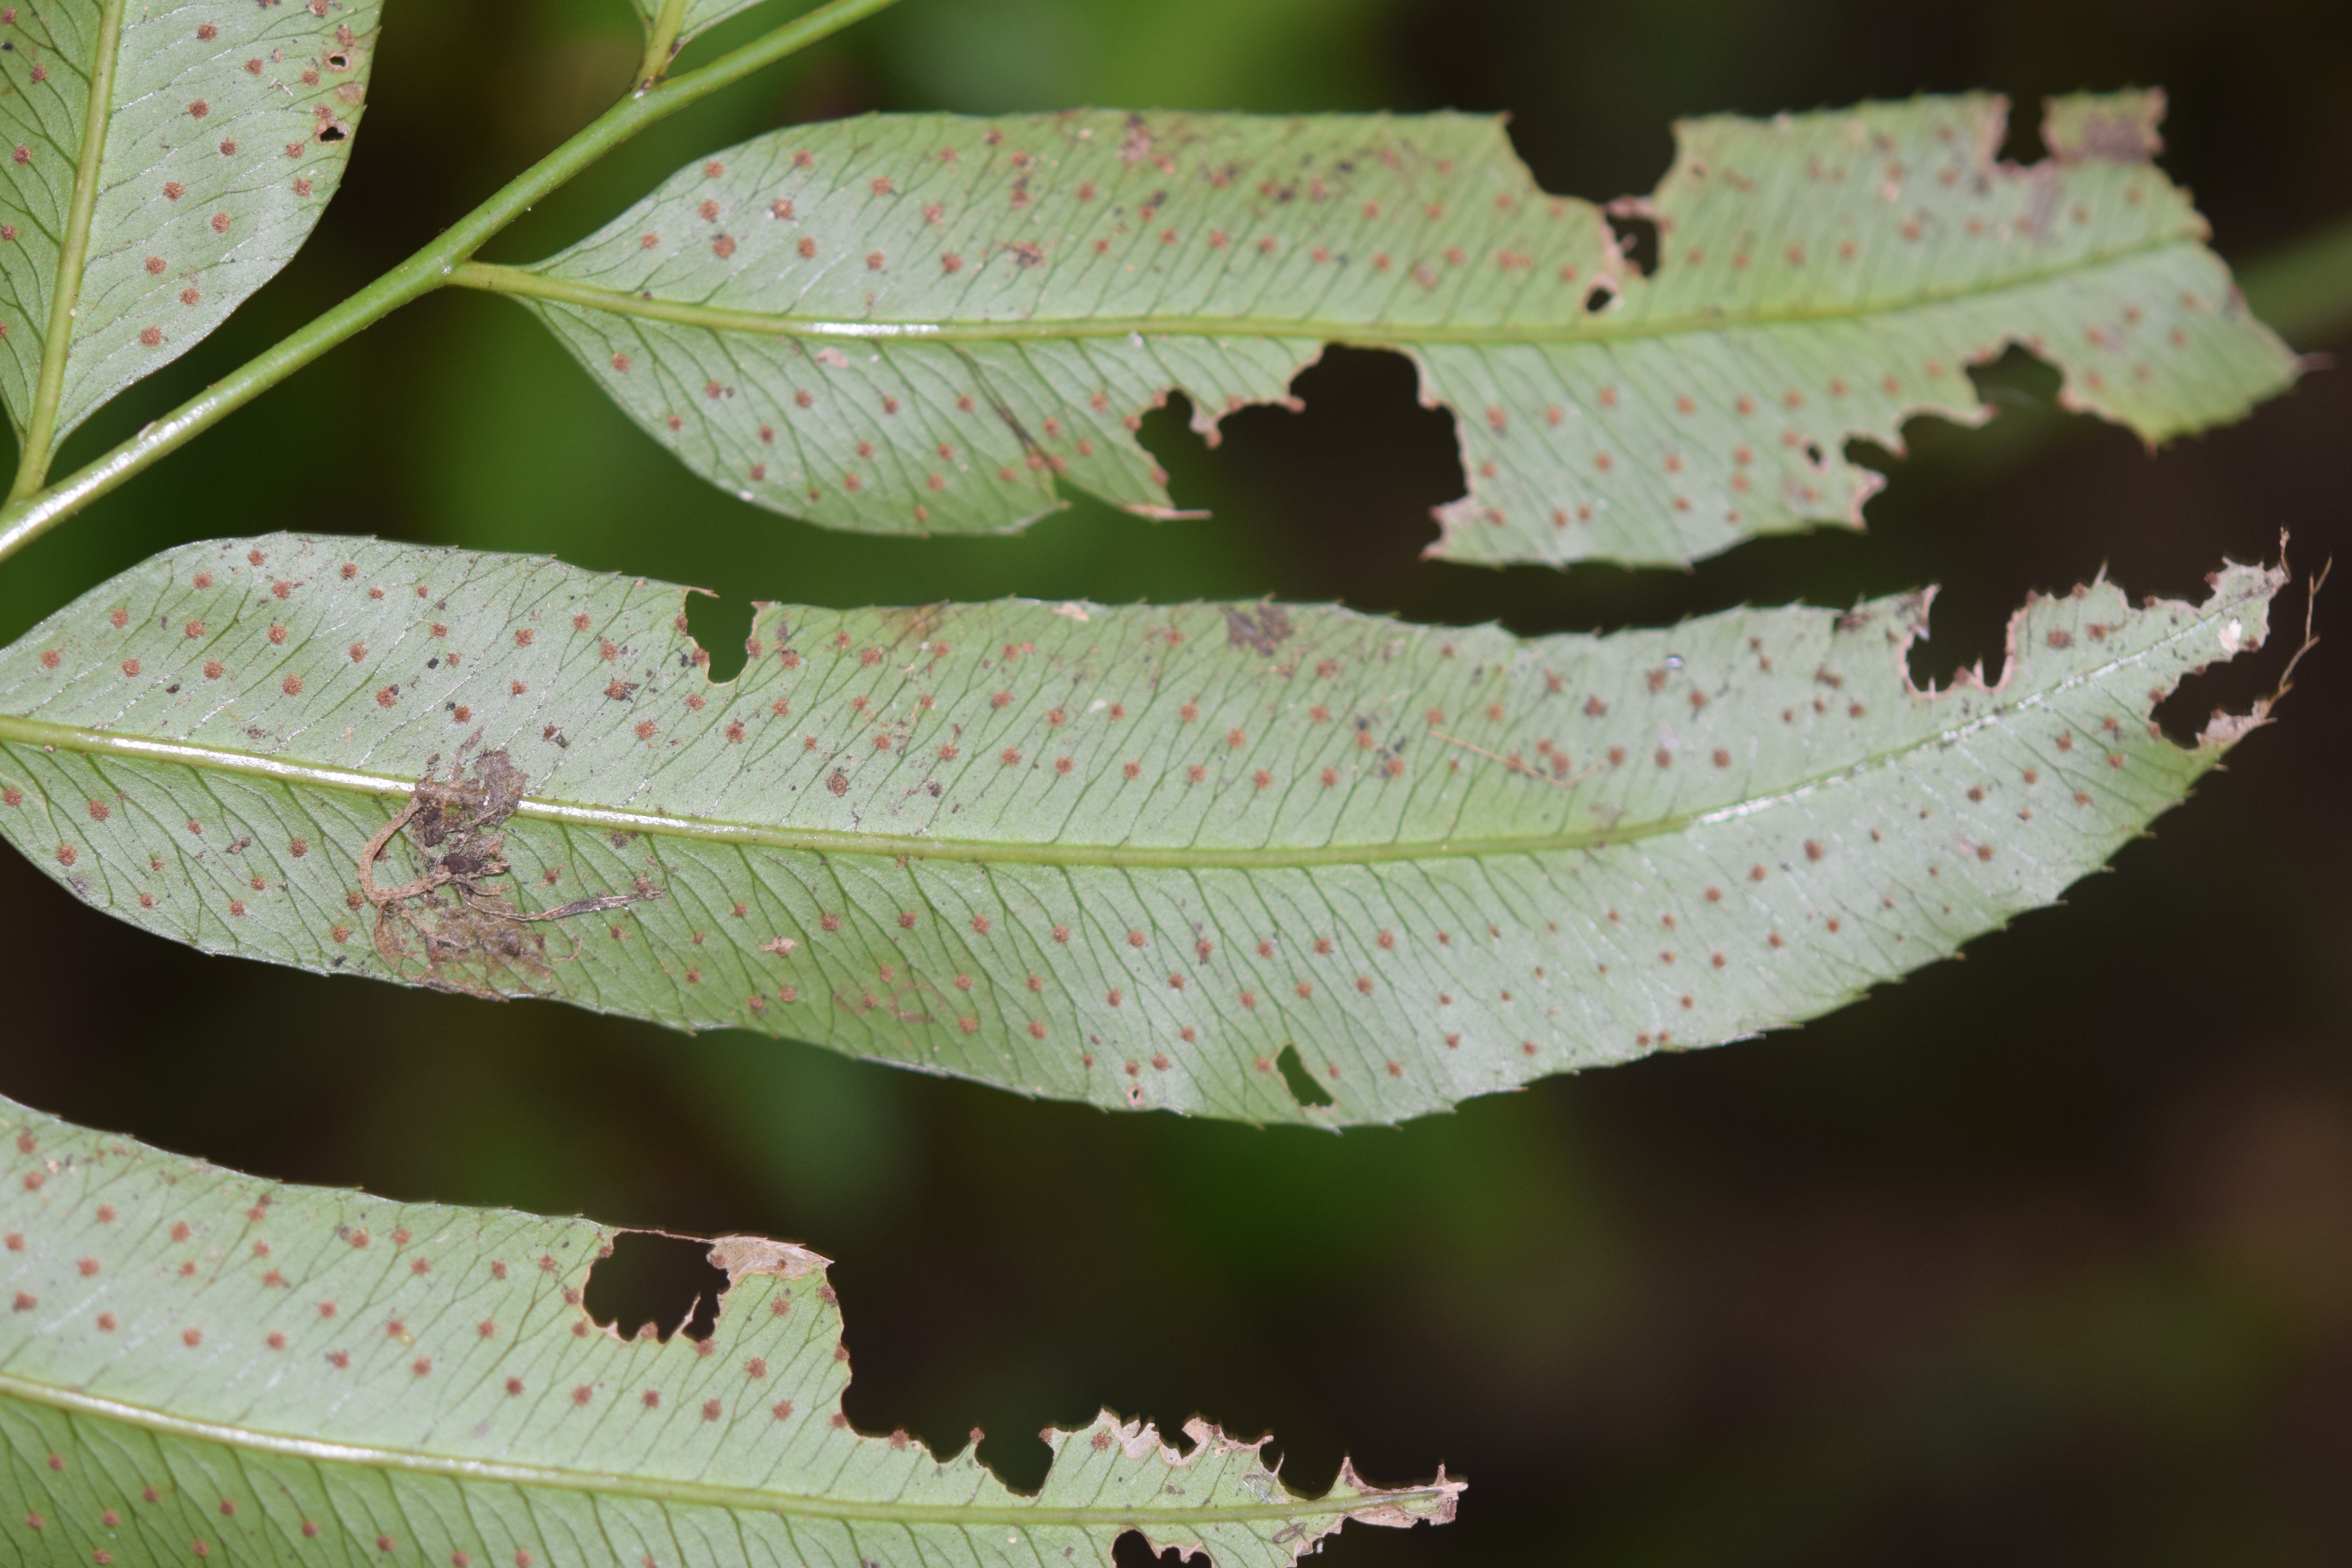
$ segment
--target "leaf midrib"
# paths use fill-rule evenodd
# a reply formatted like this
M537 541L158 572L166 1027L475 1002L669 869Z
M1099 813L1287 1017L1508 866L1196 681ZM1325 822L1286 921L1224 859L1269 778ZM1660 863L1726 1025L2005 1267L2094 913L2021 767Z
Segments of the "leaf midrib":
M1961 725L1924 732L1888 749L1866 752L1843 765L1801 777L1778 789L1701 810L1581 830L1376 843L1248 848L1084 844L1027 840L987 841L824 828L788 828L526 796L513 815L567 826L834 855L1071 868L1273 870L1598 849L1753 815L1882 768L1923 749L1948 746L2023 710L2151 658L2161 648L2204 628L2212 610L2202 605L2180 627L2141 648L2007 702L1995 702ZM412 795L413 779L213 747L0 715L0 742L246 774L290 784L397 798Z
M121 24L127 0L102 0L87 89L84 122L65 232L62 237L33 400L21 437L20 466L9 498L12 501L37 491L45 482L56 438L56 429L100 184L100 166L110 122L115 74L120 62Z
M461 1482L528 1486L652 1500L879 1523L1126 1528L1178 1523L1189 1525L1265 1520L1294 1520L1302 1514L1346 1517L1358 1510L1444 1498L1451 1488L1435 1486L1404 1489L1361 1500L1335 1497L1188 1508L1179 1512L1140 1509L1055 1508L1036 1504L971 1506L845 1500L752 1488L442 1456L411 1450L300 1437L186 1417L7 1373L0 1373L0 1395L45 1405L75 1415L118 1422L154 1433L291 1458L446 1478Z
M1410 343L1505 344L1643 340L1742 328L1862 321L1966 300L1988 299L2198 241L2190 235L2167 234L2153 239L1982 283L1931 289L1874 304L1748 310L1659 317L1616 313L1564 321L1465 323L1347 321L1297 317L1221 316L1199 313L968 320L841 321L692 304L574 282L522 268L469 261L453 269L446 280L457 286L544 300L617 314L725 331L784 338L984 342L1139 336L1275 337L1376 346Z

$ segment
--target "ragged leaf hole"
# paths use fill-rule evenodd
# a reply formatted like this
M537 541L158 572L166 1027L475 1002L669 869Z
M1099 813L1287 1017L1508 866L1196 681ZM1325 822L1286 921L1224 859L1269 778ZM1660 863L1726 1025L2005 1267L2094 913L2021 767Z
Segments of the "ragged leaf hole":
M1315 1079L1305 1065L1295 1045L1286 1045L1276 1058L1276 1064L1288 1090L1297 1104L1303 1107L1327 1107L1335 1103L1332 1098Z
M2032 411L2042 416L2057 416L2063 378L2058 367L2021 343L2009 343L1991 360L1969 364L1964 369L1980 402L1999 410Z
M748 663L747 640L752 633L756 612L742 601L721 599L713 595L697 593L686 595L685 612L688 634L708 658L702 672L709 682L722 684L735 681Z
M2042 106L2040 100L2029 99L2021 103L2011 100L2008 104L2005 128L1998 155L2001 161L2019 165L2030 165L2042 161L2047 153L2042 135Z
M1659 232L1655 220L1639 215L1612 211L1606 215L1606 222L1615 237L1622 255L1631 270L1646 277L1655 273L1659 258Z
M1130 1530L1120 1534L1113 1542L1111 1559L1116 1568L1181 1568L1187 1561L1181 1547L1171 1546L1155 1553L1141 1531Z
M729 1288L728 1274L709 1262L710 1243L656 1232L627 1231L615 1236L613 1251L593 1266L583 1296L583 1307L598 1325L611 1327L625 1339L649 1335L666 1342L681 1332L695 1340L708 1339L716 1326L720 1295Z
M1288 391L1300 406L1251 405L1222 420L1220 445L1212 452L1188 423L1192 405L1179 393L1169 407L1146 414L1139 439L1173 476L1171 489L1179 506L1204 506L1229 522L1246 518L1280 518L1312 535L1301 555L1339 567L1345 581L1318 576L1310 590L1276 584L1279 594L1378 601L1433 539L1433 510L1464 496L1467 487L1454 410L1423 403L1417 370L1407 357L1395 352L1333 345L1293 379ZM1343 539L1339 548L1316 548Z
M1989 689L1998 687L2007 675L2007 632L2017 604L2013 598L1971 592L1969 584L1937 592L1927 623L1905 653L1905 665L1910 683L1920 691L1950 689L1965 672L1980 671L1982 683Z
M2243 714L2275 694L2282 673L2300 645L2299 624L2283 622L2261 648L2242 650L2237 657L2224 658L2217 647L2215 661L2183 677L2169 693L2153 705L2151 720L2171 742L2185 748L2195 746L2199 735L2218 712ZM2283 608L2298 608L2291 597L2282 595Z

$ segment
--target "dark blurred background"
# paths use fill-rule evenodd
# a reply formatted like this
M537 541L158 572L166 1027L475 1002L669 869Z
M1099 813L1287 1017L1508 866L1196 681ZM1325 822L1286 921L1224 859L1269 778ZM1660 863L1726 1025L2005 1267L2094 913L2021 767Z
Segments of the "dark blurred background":
M1293 1484L1319 1491L1346 1447L1375 1480L1469 1474L1460 1522L1408 1535L1352 1527L1330 1548L1348 1564L2340 1563L2352 1560L2352 591L2338 591L2281 720L2064 905L1801 1032L1543 1085L1394 1131L1265 1131L1038 1103L736 1034L688 1038L541 1005L490 1005L197 957L112 923L0 855L0 940L10 961L0 1089L49 1110L280 1178L689 1230L789 1236L834 1256L857 1367L852 1416L953 1447L982 1424L985 1457L1020 1485L1043 1473L1035 1430L1097 1409L1275 1432ZM282 527L467 543L702 584L696 630L725 660L756 597L845 605L1010 594L1120 600L1271 594L1530 631L1662 621L1749 601L1823 603L1942 583L1923 676L1995 654L2009 608L2106 567L2134 593L2193 594L2221 559L2272 555L2284 526L2305 569L2343 546L2352 509L2352 379L2324 368L2247 423L2158 452L2052 406L2053 378L2021 362L1986 376L2002 413L1981 433L1918 423L1867 532L1759 542L1687 574L1473 570L1420 562L1432 506L1461 489L1446 416L1419 409L1402 360L1341 353L1301 379L1306 413L1245 412L1211 452L1171 412L1145 432L1202 521L1149 524L1084 501L1017 540L874 542L778 521L705 489L635 433L512 303L457 293L410 307L0 569L0 640L157 548ZM913 0L661 128L531 216L488 254L523 260L584 233L688 157L784 122L875 109L1028 110L1081 103L1246 110L1499 109L1546 186L1596 198L1647 189L1667 165L1671 119L1984 87L2013 95L2028 154L2041 94L2154 81L2171 90L2168 168L2196 191L2221 250L2299 349L2352 353L2352 13L2340 0L1983 0L1969 5L1711 0ZM218 336L96 420L67 453L79 463L408 252L622 91L639 48L624 0L396 0L348 186L303 257ZM2166 711L2180 726L2275 681L2292 637L2203 680Z

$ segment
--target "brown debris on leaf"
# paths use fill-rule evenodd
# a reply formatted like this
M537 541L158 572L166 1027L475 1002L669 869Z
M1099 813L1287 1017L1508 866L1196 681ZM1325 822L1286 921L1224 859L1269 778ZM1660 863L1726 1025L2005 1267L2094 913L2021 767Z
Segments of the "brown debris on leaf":
M2064 165L2096 159L2119 163L2148 163L2164 150L2159 126L2166 111L2166 97L2161 89L2099 95L2078 95L2044 100L2043 141L2057 163Z
M373 941L379 955L394 974L404 974L412 959L421 955L425 970L412 979L429 988L497 1000L515 991L536 995L537 983L551 973L545 937L527 926L618 908L663 895L641 879L633 892L593 896L543 911L521 911L490 881L509 872L498 828L523 801L530 782L502 749L478 757L468 776L459 762L446 780L434 777L435 756L404 807L361 852L359 873L362 892L377 911ZM403 829L424 854L421 874L406 885L383 889L374 879L374 865Z
M1360 1523L1381 1527L1408 1529L1423 1522L1435 1525L1452 1522L1456 1515L1460 1495L1467 1483L1447 1478L1444 1466L1440 1464L1434 1481L1424 1487L1401 1489L1389 1493L1364 1481L1353 1466L1351 1458L1343 1456L1336 1489L1359 1493L1366 1500L1362 1506L1350 1510L1347 1517ZM1427 1512L1418 1512L1400 1501L1387 1500L1400 1492L1416 1498L1433 1493L1438 1500Z
M1272 655L1280 644L1293 634L1293 626L1283 606L1268 604L1258 607L1255 616L1247 609L1229 608L1225 611L1230 646L1246 646L1264 655Z
M811 1250L793 1244L745 1236L715 1237L710 1244L708 1261L728 1274L731 1285L747 1276L764 1275L788 1280L823 1270L832 1260Z
M2247 712L2235 714L2217 709L2194 741L2199 749L2232 747L2252 732L2271 723L2273 710L2294 689L2294 677L2302 661L2320 641L2315 629L2315 601L2333 570L2332 558L2306 581L2306 616L2302 640L2289 659L2271 694L2255 701ZM2278 572L2283 581L2290 573L2286 554L2289 536L2282 530ZM2234 647L2225 644L2225 652L2233 658L2241 647L2251 652L2260 642L2249 641ZM2229 636L2234 640L2237 635L2233 622Z
M1294 1563L1314 1552L1349 1521L1386 1529L1444 1524L1453 1521L1467 1482L1448 1476L1441 1464L1433 1481L1390 1489L1368 1484L1344 1455L1339 1476L1321 1501L1339 1504L1328 1513L1297 1519L1271 1535L1269 1542L1288 1551ZM1196 1415L1182 1427L1192 1447L1184 1451L1167 1442L1153 1425L1142 1420L1123 1421L1106 1408L1089 1427L1067 1432L1048 1426L1039 1436L1058 1453L1079 1439L1099 1455L1116 1447L1130 1461L1156 1459L1179 1476L1240 1459L1255 1470L1251 1486L1262 1498L1296 1497L1280 1479L1280 1464L1266 1465L1262 1450L1270 1439L1241 1440ZM1205 1554L1201 1545L1171 1529L1164 1532L1139 1521L1148 1545L1156 1552L1173 1548L1187 1562Z

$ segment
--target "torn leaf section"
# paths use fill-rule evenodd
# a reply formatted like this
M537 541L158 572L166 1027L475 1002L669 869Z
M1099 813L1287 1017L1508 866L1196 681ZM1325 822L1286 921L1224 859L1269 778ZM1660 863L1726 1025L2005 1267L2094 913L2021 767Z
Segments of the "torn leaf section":
M857 1434L842 1413L849 1372L825 1259L790 1245L731 1237L710 1247L730 1280L709 1339L623 1337L594 1323L582 1305L592 1269L617 1233L587 1221L383 1201L355 1193L270 1184L75 1127L0 1099L0 1440L26 1461L0 1471L0 1534L21 1562L183 1563L195 1557L500 1563L656 1561L674 1568L920 1562L1006 1568L1042 1562L1110 1564L1115 1539L1130 1529L1227 1568L1285 1568L1349 1520L1391 1527L1451 1520L1462 1482L1374 1489L1348 1468L1322 1499L1293 1495L1260 1450L1194 1421L1187 1453L1106 1412L1083 1429L1044 1434L1056 1458L1037 1495L1013 1493L966 1448L944 1458L905 1434Z
M2247 310L2187 195L2153 166L2164 97L2144 91L2051 100L2043 124L2053 158L2023 167L1996 158L2008 124L2004 100L1979 95L1759 121L1718 116L1677 124L1677 159L1652 199L1621 205L1658 223L1661 259L1654 277L1630 280L1617 307L1629 328L1662 331L1657 358L1625 360L1629 379L1664 380L1654 443L1635 456L1653 481L1652 504L1717 531L1719 542L1805 520L1861 522L1861 505L1881 479L1842 456L1847 440L1864 437L1899 453L1901 421L1924 411L1967 422L1990 416L1960 374L2019 342L2062 372L2062 403L2126 426L2152 442L2235 419L2294 379L2293 353ZM1686 384L1694 374L1717 383L1713 398Z
M2161 90L2129 90L2105 94L2081 94L2047 100L2042 129L2043 141L2062 165L2095 159L2126 165L2148 164L2163 149L2160 128L2166 101Z
M2204 602L2133 604L2104 581L2021 611L2000 683L1915 689L1904 652L1926 624L1924 595L1826 609L1741 609L1664 629L1517 639L1493 628L1426 628L1325 606L991 604L854 611L759 605L740 678L714 683L686 630L681 589L520 557L282 535L184 547L104 584L0 654L0 832L74 896L174 941L318 971L553 998L688 1029L743 1027L1040 1095L1272 1122L1393 1122L1564 1071L1729 1040L1819 1015L2051 901L2182 797L2240 730L2184 750L2152 724L2151 708L2187 672L2262 646L2278 572L2230 566ZM461 914L460 936L530 944L506 963L469 947L430 968L426 942ZM440 846L415 837L425 778L462 800ZM401 892L391 954L369 939L386 892Z
M1207 428L1239 406L1288 400L1291 379L1330 342L1399 349L1417 362L1426 399L1455 416L1467 494L1444 509L1437 554L1478 561L1687 563L1752 536L1826 522L1855 525L1876 478L1843 456L1855 437L1898 449L1907 417L1986 418L1964 373L2019 342L2061 368L2067 401L2158 439L2232 419L2293 381L2293 356L2243 306L2186 196L2152 165L2158 94L2056 100L2048 115L2054 158L2025 168L1999 162L2006 105L1992 96L1937 98L1759 121L1718 117L1679 124L1676 163L1655 193L1613 209L1656 222L1661 258L1647 277L1625 265L1601 208L1538 190L1496 119L1450 115L1287 118L1088 111L1000 119L888 115L779 131L687 167L602 233L532 268L467 268L457 280L522 296L640 425L707 479L764 508L862 531L989 532L1024 526L1072 486L1149 516L1170 510L1164 476L1133 438L1144 413L1181 388Z

